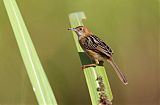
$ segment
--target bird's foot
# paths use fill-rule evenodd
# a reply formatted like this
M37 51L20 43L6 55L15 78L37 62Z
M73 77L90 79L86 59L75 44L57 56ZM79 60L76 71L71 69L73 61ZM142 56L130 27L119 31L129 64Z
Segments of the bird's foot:
M94 64L86 64L88 65L83 65L81 66L81 70L84 70L85 68L92 67L96 67L98 65Z

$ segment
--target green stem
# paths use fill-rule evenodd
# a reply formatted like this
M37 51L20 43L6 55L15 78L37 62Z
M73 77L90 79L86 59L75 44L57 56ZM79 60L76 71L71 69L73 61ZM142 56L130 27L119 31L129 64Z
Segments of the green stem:
M103 80L102 81L103 85L104 83L104 88L103 92L104 92L108 101L111 101L113 98L111 90L105 69L103 66L97 66L96 68L92 67L86 68L84 71L85 76L86 80L90 95L92 103L92 105L98 105L99 103L100 97L100 93L102 93L102 91L97 91L97 88L100 88L100 84L99 83L96 79L99 77L97 76L101 76ZM83 26L83 24L82 20L85 19L86 19L85 14L82 12L77 12L69 14L69 18L71 26L72 27ZM80 57L82 64L82 65L84 64L88 64L92 63L92 62L84 52L80 46L79 44L77 35L73 32L73 36L75 41L76 47Z
M22 17L15 0L4 0L5 7L7 11L14 33L15 36L20 50L21 55L23 59L27 72L33 88L35 94L38 102L41 105L57 105L57 104L56 100L49 83L45 73L39 59L29 34Z

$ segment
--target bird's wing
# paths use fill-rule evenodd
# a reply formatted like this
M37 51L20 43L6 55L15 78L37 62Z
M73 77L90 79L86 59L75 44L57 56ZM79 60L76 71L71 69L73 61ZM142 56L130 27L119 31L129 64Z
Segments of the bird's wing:
M96 49L101 52L103 53L109 57L111 57L111 54L107 52L106 51L106 50L102 48L102 47L98 45Z
M98 53L104 54L108 57L111 57L112 55L112 51L110 47L109 49L109 46L104 43L101 39L94 35L91 35L85 38L87 39L83 42L85 43L82 43L85 48L85 49L92 50Z

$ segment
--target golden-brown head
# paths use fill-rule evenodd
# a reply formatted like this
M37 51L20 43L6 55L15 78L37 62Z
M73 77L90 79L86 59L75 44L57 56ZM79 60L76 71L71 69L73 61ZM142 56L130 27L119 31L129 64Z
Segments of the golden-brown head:
M75 28L71 28L67 29L70 30L75 31L79 38L80 39L88 36L92 34L88 29L87 27L83 26L79 26Z

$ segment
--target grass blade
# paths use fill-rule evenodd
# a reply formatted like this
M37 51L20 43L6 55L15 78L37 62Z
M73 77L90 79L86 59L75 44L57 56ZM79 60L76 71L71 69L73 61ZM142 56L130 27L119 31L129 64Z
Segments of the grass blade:
M97 66L96 68L92 67L86 68L86 70L84 70L84 72L85 76L89 91L92 103L92 105L99 105L99 101L101 96L100 95L102 91L96 91L98 90L96 89L101 87L99 83L103 83L104 87L105 92L104 90L103 92L105 93L107 100L112 101L113 98L111 90L108 79L106 74L105 69L103 66ZM69 14L69 18L71 26L72 27L83 26L82 20L85 19L86 19L85 14L82 12L77 12ZM92 62L84 52L80 46L79 44L77 35L73 31L73 35L77 49L78 52L83 66L83 64L88 64L92 63ZM96 80L97 78L101 78L103 79L102 81Z
M5 5L5 7L7 11L9 18L10 21L16 38L24 63L30 80L34 91L38 102L41 105L57 105L57 103L54 95L51 88L44 71L37 54L32 42L29 34L26 27L21 15L20 11L19 10L15 0L3 0Z

